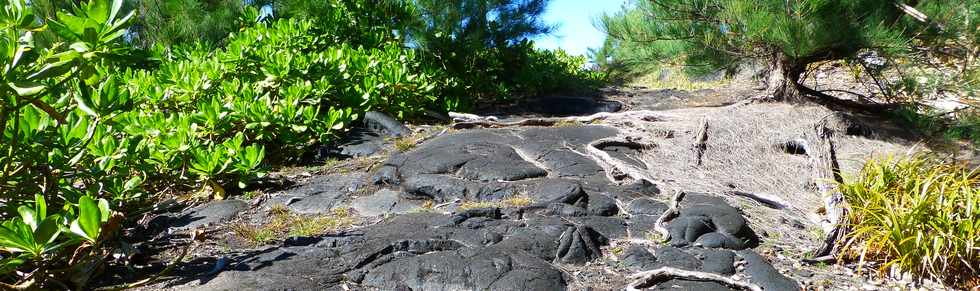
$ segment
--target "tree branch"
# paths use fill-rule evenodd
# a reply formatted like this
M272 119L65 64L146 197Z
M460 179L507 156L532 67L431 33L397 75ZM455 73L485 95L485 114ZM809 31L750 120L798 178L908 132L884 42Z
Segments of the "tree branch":
M683 270L671 267L663 267L653 270L640 272L630 276L634 281L628 284L625 289L631 291L646 290L672 278L689 279L699 281L710 281L720 283L727 286L743 290L758 291L764 291L761 287L752 283L736 280L732 278L712 273Z

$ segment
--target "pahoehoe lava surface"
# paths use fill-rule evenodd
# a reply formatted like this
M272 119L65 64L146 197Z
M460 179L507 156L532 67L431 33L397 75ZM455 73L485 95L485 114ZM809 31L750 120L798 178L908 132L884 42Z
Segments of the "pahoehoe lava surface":
M287 239L283 244L256 250L227 253L228 267L214 275L188 274L165 287L199 290L341 290L343 286L372 290L565 290L575 279L569 268L608 268L609 243L616 240L645 239L653 230L654 221L667 209L665 196L653 182L641 181L624 184L608 180L601 166L585 154L588 143L620 134L616 128L600 126L575 126L571 127L490 129L469 130L434 138L405 153L394 154L370 175L341 177L315 177L310 183L290 189L271 199L303 213L325 212L334 207L343 207L354 201L355 209L383 209L361 215L384 215L385 209L408 209L398 205L426 200L436 203L500 202L517 197L528 197L531 204L502 208L457 209L448 213L404 211L351 230L315 237ZM668 222L672 240L655 248L634 243L621 254L622 264L632 272L665 266L729 275L736 274L736 261L745 261L756 283L779 291L796 283L781 275L750 249L759 243L740 211L712 194L690 194L680 203L680 216ZM675 285L687 290L725 289L719 284L677 279L654 289L666 289ZM627 163L637 162L631 157L644 149L613 147L610 155ZM353 195L375 183L378 195ZM385 200L373 203L374 196Z

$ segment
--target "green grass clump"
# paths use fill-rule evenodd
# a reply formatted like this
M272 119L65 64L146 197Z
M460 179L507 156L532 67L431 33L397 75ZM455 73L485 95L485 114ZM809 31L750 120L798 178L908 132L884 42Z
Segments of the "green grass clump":
M419 139L412 136L404 136L406 137L401 137L394 140L394 146L398 152L405 152L409 151L414 148L418 145Z
M871 261L880 263L880 270L885 274L893 267L922 277L941 281L959 287L969 287L977 284L976 279L980 274L980 171L959 165L947 164L924 154L906 158L890 158L869 161L857 177L844 183L840 188L850 205L850 232L844 241L844 256L859 260L861 264Z

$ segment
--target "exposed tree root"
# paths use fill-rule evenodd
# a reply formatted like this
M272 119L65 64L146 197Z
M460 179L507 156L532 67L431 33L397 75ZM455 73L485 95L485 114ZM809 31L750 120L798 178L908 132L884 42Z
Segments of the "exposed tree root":
M548 118L533 118L509 122L499 122L497 118L492 116L486 117L472 114L458 113L452 112L450 115L456 123L451 126L455 129L465 129L481 127L488 128L496 128L522 126L552 126L564 122L576 122L587 123L602 120L631 119L637 119L650 122L663 120L662 116L658 115L653 111L641 110L643 111L633 111L609 113L599 113L587 116L560 117Z
M698 131L695 136L695 140L692 146L692 151L694 152L694 156L695 166L700 166L702 163L702 159L707 147L706 143L708 138L708 123L706 118L702 118L699 127Z
M798 84L797 85L798 90L803 99L825 106L831 109L838 110L858 111L878 114L890 111L899 108L900 104L878 103L865 103L838 98L820 91ZM779 96L775 96L771 94L764 94L746 99L736 103L730 106L743 106L757 103L772 102L776 102L784 100Z
M736 280L730 277L704 272L683 270L670 267L662 267L657 269L640 272L630 276L634 281L628 284L625 289L629 291L642 290L656 286L657 284L674 278L701 281L710 281L719 283L731 287L744 290L759 291L764 290L759 286L752 283Z
M676 191L676 192L671 201L669 207L656 221L654 225L654 230L661 235L662 241L667 241L670 239L670 235L665 225L666 222L676 217L680 214L679 207L679 203L684 198L685 192L680 191Z
M745 197L753 200L774 209L783 209L789 207L789 204L781 198L771 195L763 193L753 193L738 191L726 191L725 194L729 195Z
M615 183L619 183L645 180L649 182L657 184L657 182L645 171L611 156L606 152L601 149L608 146L623 146L636 149L644 149L654 147L651 145L639 142L634 139L628 137L626 138L610 138L597 140L586 145L586 152L584 155L591 158L602 168L611 182Z
M832 109L845 109L855 111L860 111L877 114L886 112L897 109L900 105L896 104L862 103L850 100L840 99L822 92L810 88L802 85L798 86L800 92L801 92L811 100L816 103L826 106Z

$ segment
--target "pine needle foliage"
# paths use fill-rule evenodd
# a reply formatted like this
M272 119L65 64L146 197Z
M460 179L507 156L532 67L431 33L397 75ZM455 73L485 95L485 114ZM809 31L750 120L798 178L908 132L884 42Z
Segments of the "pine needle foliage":
M851 232L846 236L843 253L863 264L874 261L884 275L894 267L903 272L909 272L948 283L954 286L968 287L970 278L980 277L980 194L980 169L969 169L959 165L949 164L928 156L921 155L905 158L890 158L869 161L858 176L842 185L840 189L850 205Z
M774 73L778 73L790 81L788 85L796 86L799 76L809 64L822 61L853 58L861 50L872 49L884 54L900 54L905 52L911 34L923 30L926 26L913 21L903 21L906 17L893 0L691 0L642 0L618 13L601 17L599 24L609 35L603 48L594 52L595 59L601 64L641 73L665 64L688 66L690 73L702 73L721 69L734 70L742 63L761 60L769 63Z

